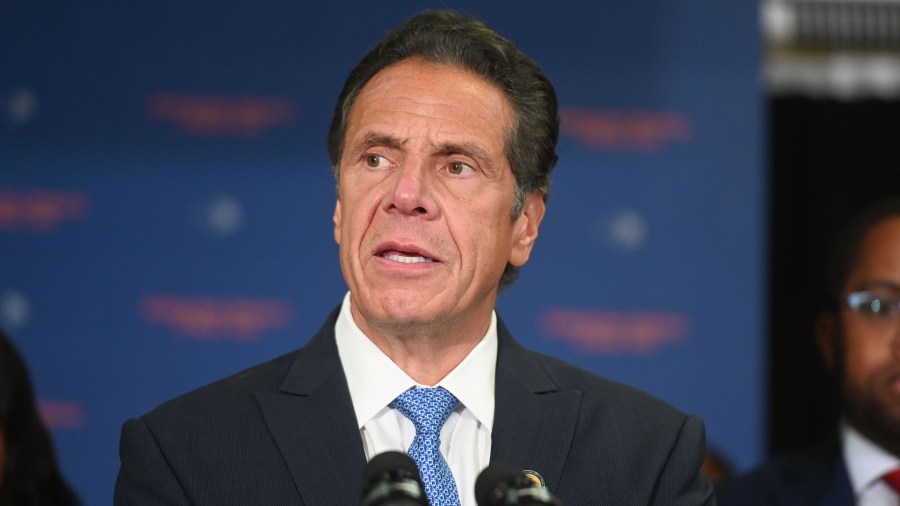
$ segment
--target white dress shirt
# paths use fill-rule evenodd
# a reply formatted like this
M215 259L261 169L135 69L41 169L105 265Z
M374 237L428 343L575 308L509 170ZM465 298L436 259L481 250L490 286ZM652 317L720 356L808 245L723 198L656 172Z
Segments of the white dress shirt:
M491 431L494 415L494 392L497 352L496 314L492 312L490 325L485 336L461 363L436 385L419 385L386 355L359 329L352 316L350 308L351 298L349 292L345 297L334 328L339 356L345 373L367 460L380 453L392 450L406 452L414 439L415 429L411 421L389 405L400 393L414 386L442 386L453 394L460 402L443 427L441 434L441 450L455 478L462 506L475 506L474 487L477 476L489 464L491 445Z
M841 426L841 435L843 456L847 469L857 506L900 506L900 498L894 490L880 479L886 473L900 467L900 458L894 456L866 438L845 421Z

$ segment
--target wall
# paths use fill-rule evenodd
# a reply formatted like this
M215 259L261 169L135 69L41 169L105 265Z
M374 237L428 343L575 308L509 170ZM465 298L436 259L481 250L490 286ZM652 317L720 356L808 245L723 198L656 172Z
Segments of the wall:
M764 213L762 122L756 6L752 3L640 1L631 2L522 2L485 5L473 1L364 3L318 2L64 2L12 0L0 22L0 264L0 320L28 359L47 424L51 425L64 472L88 504L108 504L118 466L117 446L120 423L175 395L302 345L345 292L332 235L334 186L323 144L333 104L348 70L386 30L424 5L455 7L478 15L533 56L556 84L562 108L560 159L537 249L516 285L501 296L498 311L522 343L654 394L706 420L709 440L743 469L761 458L763 445Z

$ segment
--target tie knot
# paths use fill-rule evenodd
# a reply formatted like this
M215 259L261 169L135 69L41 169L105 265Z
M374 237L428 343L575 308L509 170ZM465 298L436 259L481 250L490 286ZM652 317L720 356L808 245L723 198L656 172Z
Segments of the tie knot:
M882 478L885 482L899 494L900 494L900 469L897 469L885 474Z
M458 399L441 386L436 388L419 388L407 390L398 396L393 403L394 407L412 422L418 433L428 432L433 433L438 433L458 403Z

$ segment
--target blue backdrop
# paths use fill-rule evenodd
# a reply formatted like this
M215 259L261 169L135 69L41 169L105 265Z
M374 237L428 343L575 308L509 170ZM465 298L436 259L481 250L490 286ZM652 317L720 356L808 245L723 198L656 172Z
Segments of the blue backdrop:
M753 2L638 0L630 2L411 2L195 2L134 0L130 2L13 0L4 3L0 34L0 321L29 361L45 421L51 426L64 472L88 504L109 504L118 464L117 449L120 424L172 396L302 345L345 292L332 235L335 192L324 143L332 107L349 68L393 25L424 6L451 7L475 13L534 57L556 84L562 108L562 137L548 212L532 260L499 303L500 314L523 343L650 392L706 420L709 443L723 450L743 470L763 455L764 229L765 207L757 4Z

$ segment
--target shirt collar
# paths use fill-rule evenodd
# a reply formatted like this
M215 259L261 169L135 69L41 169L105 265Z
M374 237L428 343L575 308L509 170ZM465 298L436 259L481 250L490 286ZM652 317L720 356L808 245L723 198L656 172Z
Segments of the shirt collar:
M900 458L894 456L865 437L844 420L841 425L841 432L843 455L854 493L857 497L866 489L888 472L900 467Z
M335 334L338 352L347 381L359 428L382 411L402 392L414 386L420 386L375 345L360 329L354 320L351 311L350 292L345 295L335 326ZM457 367L438 383L452 393L488 430L492 428L495 398L494 393L497 353L497 335L496 314L492 310L490 325L484 337Z

